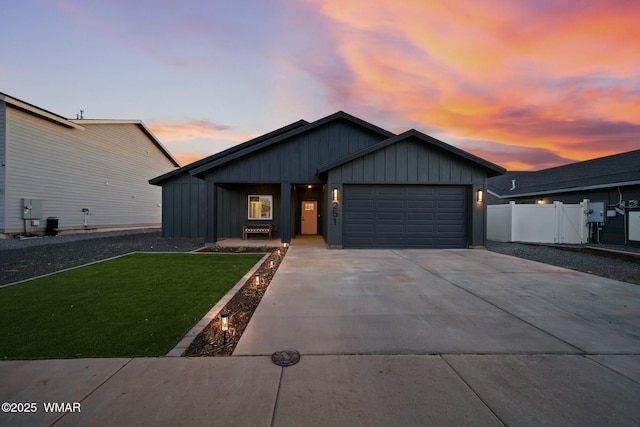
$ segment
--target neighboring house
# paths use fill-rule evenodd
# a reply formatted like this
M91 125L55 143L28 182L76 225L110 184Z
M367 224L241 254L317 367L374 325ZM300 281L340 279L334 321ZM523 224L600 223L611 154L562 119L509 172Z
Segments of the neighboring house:
M590 241L595 242L615 244L640 244L633 240L636 226L636 219L640 214L639 203L640 197L640 149L628 152L533 172L512 172L489 179L487 204L504 204L513 201L517 203L551 203L558 201L568 204L578 204L587 198L590 202L589 206L592 210L596 207L591 217L592 223ZM602 205L602 217L598 216Z
M397 135L343 112L339 112L312 123L302 120L151 180L152 184L163 186L163 235L169 237L204 237L210 244L221 238L241 238L245 226L264 224L273 228L273 236L288 244L296 234L321 234L331 248L391 247L442 248L459 248L484 245L486 233L485 207L481 196L485 189L487 177L505 173L503 168L414 130Z
M103 120L70 120L0 92L0 235L5 237L20 233L43 233L49 223L51 235L57 231L158 226L161 221L161 193L158 188L149 184L148 179L179 165L141 121Z

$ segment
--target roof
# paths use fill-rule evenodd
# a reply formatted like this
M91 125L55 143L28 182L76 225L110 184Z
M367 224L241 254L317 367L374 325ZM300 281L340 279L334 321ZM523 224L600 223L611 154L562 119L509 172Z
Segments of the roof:
M330 170L343 164L379 150L391 145L410 138L415 138L420 141L448 152L477 164L482 167L488 170L490 176L495 176L506 173L506 169L451 145L445 143L439 140L414 129L412 129L403 133L385 140L359 151L320 167L317 171L318 175L325 173Z
M310 131L331 122L342 120L358 125L384 137L390 137L395 135L386 130L358 118L342 111L333 114L285 133L264 140L259 143L252 144L220 157L202 165L192 170L191 174L195 176L201 175L214 168L230 161L290 138Z
M64 117L23 101L0 92L0 100L13 107L20 110L46 120L69 128L74 128L82 130L82 126L71 121Z
M588 190L593 189L640 185L640 150L632 151L537 171L529 172L510 172L504 175L488 179L488 191L500 198L509 198Z
M70 120L70 122L82 125L93 125L106 124L110 125L117 124L132 124L137 126L154 144L176 167L180 167L179 163L156 137L141 120L111 120L89 119L82 119L78 120Z
M92 120L88 119L76 120L71 120L26 102L0 92L0 100L17 109L45 120L70 128L81 130L85 129L84 125L101 124L136 124L141 130L156 146L176 167L180 166L179 162L175 159L163 145L147 127L141 120Z
M252 147L265 141L296 129L308 124L304 119L293 123L235 146L229 148L225 150L215 154L189 164L179 169L174 170L154 178L149 181L150 184L157 185L161 185L163 181L184 173L188 173L203 166L232 156L239 151L247 150Z

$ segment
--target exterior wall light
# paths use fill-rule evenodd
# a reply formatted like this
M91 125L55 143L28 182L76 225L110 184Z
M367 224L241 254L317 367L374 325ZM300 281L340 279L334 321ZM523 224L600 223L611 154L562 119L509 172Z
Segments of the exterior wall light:
M338 188L336 187L334 187L332 191L332 200L334 203L338 203Z
M476 195L476 201L480 203L483 202L483 191L482 189L478 189Z

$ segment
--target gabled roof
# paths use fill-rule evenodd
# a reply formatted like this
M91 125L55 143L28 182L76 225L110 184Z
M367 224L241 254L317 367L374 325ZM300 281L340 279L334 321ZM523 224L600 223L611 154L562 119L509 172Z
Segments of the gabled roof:
M73 128L82 130L83 127L59 115L43 109L34 105L10 96L0 92L0 100L17 109L40 118L69 128Z
M510 172L499 177L491 178L488 182L488 191L500 198L508 198L558 193L634 185L640 185L640 150L632 151L537 171L529 172ZM513 184L515 179L515 189Z
M249 145L245 146L246 143L238 146L238 150L218 157L190 171L190 174L196 176L201 175L214 168L230 161L272 145L295 136L305 133L334 121L342 120L350 122L365 128L384 137L388 138L395 135L393 133L339 110L339 112L333 114L309 124L304 125L289 132L283 133L277 136Z
M412 129L403 133L385 140L325 165L318 169L317 174L320 175L330 170L343 164L379 150L391 145L410 138L415 138L425 143L439 148L477 164L488 170L490 176L495 176L505 173L506 169L451 145L445 143L439 140L414 129Z
M150 180L149 183L155 185L160 185L163 181L184 173L189 173L196 169L208 164L233 155L239 151L246 150L253 146L261 143L267 140L299 128L308 124L308 122L304 120L300 120L293 123L240 144L229 148L220 152L202 159L189 164L179 169L174 170L157 177Z
M82 125L103 124L135 124L177 168L180 166L179 162L175 159L163 145L147 127L141 120L99 120L91 119L71 120L64 117L0 92L0 100L13 107L19 110L48 121L69 128L81 130L86 128Z
M137 126L152 142L156 146L176 167L180 167L179 163L156 137L146 126L141 120L111 120L89 119L81 119L77 120L70 120L70 122L80 125L88 125L107 124L111 125L116 124L132 124Z

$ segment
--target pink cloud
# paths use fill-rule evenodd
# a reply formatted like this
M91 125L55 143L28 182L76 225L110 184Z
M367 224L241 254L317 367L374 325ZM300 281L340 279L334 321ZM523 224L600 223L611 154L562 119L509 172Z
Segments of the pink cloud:
M229 132L230 127L225 125L219 125L206 120L194 120L196 121L183 122L153 121L148 125L150 129L160 140L169 142L186 141L197 139L209 139L213 140L220 139L236 141L243 141L251 138L253 135L244 134L240 134Z
M432 1L406 0L400 8L393 0L380 0L376 2L329 0L307 0L329 23L331 36L348 85L336 85L334 74L329 81L320 70L315 75L342 99L365 109L377 108L457 137L499 142L507 153L514 153L508 146L554 154L536 163L521 162L525 168L536 168L555 162L586 159L637 148L640 140L640 74L640 28L637 24L640 3L631 1L544 2L474 1ZM487 153L489 160L501 159L496 150Z

